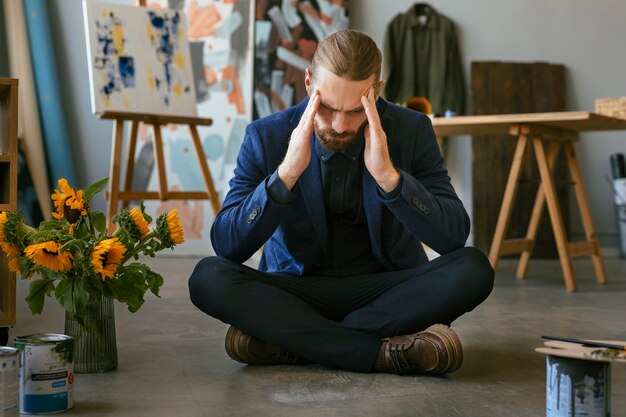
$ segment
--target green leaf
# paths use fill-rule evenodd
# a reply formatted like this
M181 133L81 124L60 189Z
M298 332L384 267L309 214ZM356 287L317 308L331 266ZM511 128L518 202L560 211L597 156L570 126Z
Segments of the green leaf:
M163 277L159 274L151 270L148 270L146 280L151 292L156 296L160 298L159 291L160 287L163 285L164 281Z
M64 279L60 281L55 290L55 295L60 304L61 304L70 315L79 317L84 310L89 298L89 294L84 290L82 281L80 278Z
M153 222L152 221L152 218L145 210L144 200L141 200L140 206L141 212L143 215L145 220L149 223Z
M108 183L109 178L105 178L87 187L84 192L83 196L84 200L88 202L92 199L94 195L104 190L106 187Z
M43 308L46 295L52 294L51 293L54 288L54 281L44 278L33 280L29 285L29 292L25 299L30 309L33 314L41 314Z
M107 223L106 216L101 212L93 212L92 214L92 218L93 224L97 231L101 234L105 234L107 230Z

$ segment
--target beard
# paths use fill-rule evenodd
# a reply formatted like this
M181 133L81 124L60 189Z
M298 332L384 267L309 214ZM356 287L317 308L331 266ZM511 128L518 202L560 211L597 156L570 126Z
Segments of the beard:
M325 148L334 152L343 152L353 144L358 141L358 131L347 131L340 133L331 128L320 128L317 122L315 120L314 123L315 131L320 142Z

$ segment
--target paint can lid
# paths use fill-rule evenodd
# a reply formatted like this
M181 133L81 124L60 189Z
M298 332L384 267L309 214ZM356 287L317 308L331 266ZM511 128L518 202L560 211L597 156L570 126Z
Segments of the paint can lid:
M18 349L12 347L2 346L0 348L0 357L7 356L12 356L17 354L18 353Z
M38 333L30 335L16 337L15 340L16 345L37 344L55 344L55 343L73 340L73 337L68 335L51 333Z

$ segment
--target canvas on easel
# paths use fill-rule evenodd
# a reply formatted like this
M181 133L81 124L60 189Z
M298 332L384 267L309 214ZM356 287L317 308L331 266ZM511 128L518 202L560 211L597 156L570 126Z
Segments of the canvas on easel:
M184 14L177 10L111 5L84 1L84 11L93 111L102 119L114 120L107 212L108 227L111 234L114 229L113 219L121 202L123 209L140 200L182 201L183 205L189 200L209 200L215 215L220 209L219 200L198 131L198 126L211 126L214 119L197 117L195 90ZM165 146L162 130L169 125L187 125L202 181L202 190L185 190L169 183L165 159ZM139 128L141 124L153 127L152 145L158 186L157 190L133 189L134 172L137 167L135 157ZM126 143L126 159L122 161L124 142L124 124L130 121L131 127Z
M177 10L148 8L83 1L87 45L88 65L90 77L92 109L97 114L107 111L115 111L184 116L193 116L197 115L194 84L185 15Z

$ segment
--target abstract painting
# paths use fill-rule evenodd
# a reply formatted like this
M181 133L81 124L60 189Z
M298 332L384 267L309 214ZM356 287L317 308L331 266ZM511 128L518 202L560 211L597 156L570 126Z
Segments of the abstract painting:
M150 114L162 114L192 116L197 115L192 68L192 63L187 35L185 15L178 10L152 9L83 1L87 41L87 50L91 87L92 108L95 114L105 111L120 111Z
M348 29L348 0L257 0L256 7L255 40L254 107L254 118L260 118L289 107L303 100L306 95L304 80L305 69L310 66L311 60L319 42L332 33L342 29Z
M164 8L177 11L186 17L193 77L191 82L196 92L195 106L198 116L212 118L212 126L198 126L198 131L217 192L221 200L227 193L247 124L252 120L254 0L151 0L143 10L160 10ZM164 150L169 190L198 191L205 190L188 129L184 126L163 125ZM157 201L145 201L149 213L158 213L176 208L184 225L185 243L177 248L176 255L208 255L210 248L209 232L214 215L208 200L170 200L165 202ZM156 190L158 186L152 140L153 133L151 129L144 126L139 131L135 171L132 190Z

